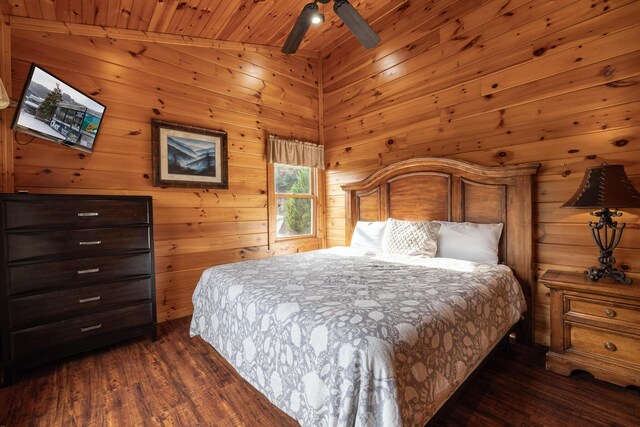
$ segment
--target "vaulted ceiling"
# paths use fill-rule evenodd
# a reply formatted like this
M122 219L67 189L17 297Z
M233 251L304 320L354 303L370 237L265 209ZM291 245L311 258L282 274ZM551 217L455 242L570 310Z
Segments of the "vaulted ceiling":
M47 20L154 32L273 46L282 46L299 13L309 0L25 0L0 0L1 9L4 14ZM325 21L322 25L312 25L299 48L326 53L353 36L332 11L333 2L324 5ZM352 4L375 29L375 22L405 4L410 0L351 0Z

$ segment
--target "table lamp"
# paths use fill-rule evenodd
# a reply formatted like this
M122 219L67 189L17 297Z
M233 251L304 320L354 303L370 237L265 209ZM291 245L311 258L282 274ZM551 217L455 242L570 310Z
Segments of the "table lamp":
M606 276L628 285L632 283L631 278L626 278L624 272L618 270L614 267L615 261L613 252L620 240L626 224L615 221L611 218L623 215L618 211L619 208L640 208L640 194L633 186L626 174L623 165L609 165L604 162L601 166L588 168L577 191L562 207L597 209L589 214L600 218L598 222L589 221L593 237L600 250L599 267L591 266L585 273L591 280L596 281Z

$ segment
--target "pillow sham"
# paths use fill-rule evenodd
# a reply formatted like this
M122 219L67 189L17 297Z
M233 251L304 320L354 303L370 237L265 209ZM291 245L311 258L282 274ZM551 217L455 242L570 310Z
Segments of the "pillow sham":
M435 256L437 251L437 239L440 226L439 222L417 222L398 220L388 218L383 238L382 247L384 253L421 256L431 258Z
M500 237L503 229L503 224L483 224L466 222L458 223L453 222L439 221L441 225L438 236L437 243L437 257L451 258L476 262L485 264L494 265L498 264L498 254Z
M350 247L367 251L371 251L379 253L382 252L382 245L383 237L386 226L386 222L383 221L379 222L374 222L358 221L355 227L352 237Z

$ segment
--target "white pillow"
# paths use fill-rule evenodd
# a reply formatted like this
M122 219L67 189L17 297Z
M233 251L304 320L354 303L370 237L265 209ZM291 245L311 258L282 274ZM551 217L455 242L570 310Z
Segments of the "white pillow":
M439 232L437 246L437 257L451 258L472 261L485 264L494 265L498 265L498 252L501 233L503 228L503 224L483 224L466 222L458 223L453 222L439 221L441 225Z
M384 233L386 226L386 221L376 222L372 222L358 221L353 233L350 247L373 252L382 253L382 242Z
M389 218L387 224L384 235L382 247L384 253L421 256L431 258L436 255L437 247L437 239L440 226L439 222L417 222L397 220Z

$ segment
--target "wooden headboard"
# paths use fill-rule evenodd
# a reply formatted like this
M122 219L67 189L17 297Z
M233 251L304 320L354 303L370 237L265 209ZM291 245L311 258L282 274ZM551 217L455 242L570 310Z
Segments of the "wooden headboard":
M521 285L527 302L528 309L517 336L520 341L531 341L533 329L532 302L532 289L534 277L533 265L532 210L532 177L539 167L539 163L493 167L480 166L465 162L441 158L417 158L399 162L381 169L362 181L341 186L346 193L346 243L349 244L357 221L383 221L390 217L397 219L416 221L427 220L439 220L459 222L494 223L503 223L504 227L500 243L499 260L511 268Z

